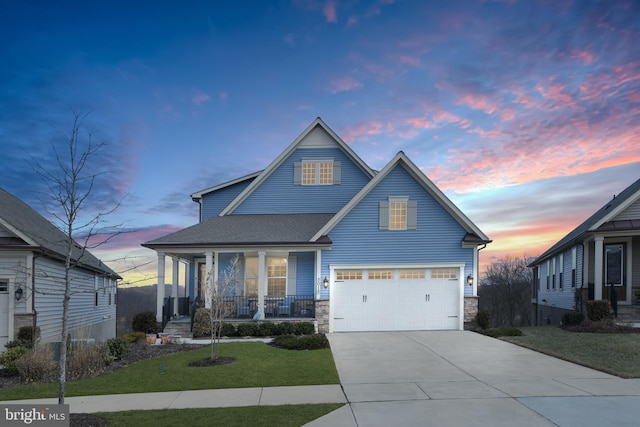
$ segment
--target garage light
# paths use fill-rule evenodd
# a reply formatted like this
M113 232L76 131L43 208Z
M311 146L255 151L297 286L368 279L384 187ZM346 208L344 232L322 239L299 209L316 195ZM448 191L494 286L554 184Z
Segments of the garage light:
M473 277L472 275L468 275L467 278L467 284L470 286L474 285L473 284Z
M323 285L325 289L328 288L329 282L326 276L323 281Z

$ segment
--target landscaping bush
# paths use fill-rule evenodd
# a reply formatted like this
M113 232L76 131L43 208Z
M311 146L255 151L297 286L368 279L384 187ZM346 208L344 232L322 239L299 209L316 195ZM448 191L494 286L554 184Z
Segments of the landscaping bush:
M294 350L311 350L329 348L329 342L324 334L314 334L298 336L288 334L286 335L281 335L274 338L271 343L273 346L285 349Z
M237 335L236 327L232 324L228 323L223 323L222 326L221 336L232 337Z
M578 325L584 320L584 316L582 313L578 312L567 312L569 313L565 313L562 317L562 324L564 325L571 326Z
M598 300L594 301L587 301L587 316L589 320L595 321L599 321L611 318L611 311L610 302L607 300Z
M479 327L484 330L488 328L489 328L490 324L491 316L490 312L487 310L481 310L477 312L476 317L476 321Z
M270 322L262 322L257 325L256 336L261 336L259 337L268 336L276 336L279 328L278 328L277 324Z
M200 337L211 337L211 323L208 310L205 308L198 308L195 315L192 333L195 338Z
M75 349L68 356L66 370L68 380L73 380L82 378L92 376L102 371L105 365L104 354L100 350L100 346L94 345L82 345Z
M24 346L29 348L33 347L33 343L39 338L40 334L40 328L38 327L35 328L35 337L33 332L34 328L31 326L24 326L20 327L16 337L16 339L30 344Z
M277 327L276 335L281 335L294 334L295 329L293 323L286 321L278 324L278 329Z
M256 336L257 328L257 324L253 323L240 323L237 327L237 331L238 335L243 337L248 336Z
M141 332L145 333L149 332L153 333L157 333L160 329L156 320L156 313L149 311L147 312L143 312L136 314L132 322L132 329L137 332Z
M145 341L147 335L143 332L132 332L122 335L120 338L129 343L135 343Z
M511 327L499 327L497 328L490 328L482 331L481 333L488 336L496 338L502 336L522 336L523 332L519 329Z
M52 357L52 353L43 348L33 348L21 357L16 363L17 370L20 376L21 382L26 383L30 383L42 381L48 381L54 379L57 373L57 365Z
M4 366L5 373L12 375L18 373L16 364L20 358L29 352L29 348L22 346L13 346L15 347L8 348L8 350L0 354L0 365Z
M304 335L315 334L315 328L313 323L311 322L297 322L299 323L294 323L294 334L297 335Z
M129 353L129 345L127 341L121 338L114 338L107 340L106 345L109 352L115 360L120 360Z

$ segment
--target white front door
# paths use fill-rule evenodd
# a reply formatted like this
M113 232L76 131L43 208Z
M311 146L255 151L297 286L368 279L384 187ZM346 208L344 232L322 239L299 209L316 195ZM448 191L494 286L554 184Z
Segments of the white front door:
M458 329L460 324L460 268L446 268L412 269L402 268L380 269L336 270L331 298L332 303L333 331L370 331Z

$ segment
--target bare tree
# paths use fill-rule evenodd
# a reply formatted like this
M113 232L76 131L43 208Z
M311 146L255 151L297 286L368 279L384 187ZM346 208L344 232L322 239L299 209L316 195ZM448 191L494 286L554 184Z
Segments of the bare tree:
M492 323L495 326L527 326L531 324L532 307L531 302L532 270L526 266L532 261L531 257L508 257L500 259L488 266L478 289L479 301L479 309L490 311Z
M105 216L116 210L120 206L121 201L115 203L110 209L96 213L90 206L91 196L95 188L96 181L104 173L95 168L98 154L106 146L106 142L95 142L92 132L87 133L86 138L82 138L81 131L86 114L74 111L71 130L68 134L59 132L64 141L63 150L59 149L53 143L54 161L53 166L47 167L32 155L30 157L33 168L43 179L49 190L47 208L67 237L65 242L64 277L59 279L63 286L61 343L59 361L59 382L58 403L63 405L65 394L67 351L66 343L69 332L68 320L69 316L69 305L73 291L72 285L74 268L82 264L87 250L105 243L119 233L105 233L100 228L105 222Z
M210 271L207 277L205 285L205 293L207 312L209 318L211 331L211 350L210 359L213 360L217 359L219 352L219 345L222 334L222 326L224 319L234 312L235 308L234 299L235 291L239 274L238 256L236 256L230 261L228 266L219 274L217 282L213 280L213 271Z

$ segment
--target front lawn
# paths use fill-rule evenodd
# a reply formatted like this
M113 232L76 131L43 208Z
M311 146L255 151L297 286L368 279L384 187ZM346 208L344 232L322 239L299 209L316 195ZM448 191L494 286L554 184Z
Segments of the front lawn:
M213 426L242 427L253 425L259 425L263 427L297 427L305 424L343 406L342 404L316 404L312 405L256 406L248 407L166 410L152 411L132 411L109 413L101 413L95 414L109 421L109 425L114 427L121 426L154 427L187 425L197 427Z
M519 345L565 360L625 378L640 378L640 333L602 333L570 332L557 327L544 326L519 328L524 332L523 336L500 337L504 340Z
M220 357L235 357L235 362L227 365L204 367L189 367L190 362L203 359L210 354L210 347L161 356L151 359L143 360L109 374L66 383L66 397L112 394L234 388L334 384L340 383L331 352L327 349L308 351L294 351L275 348L260 342L237 343L225 343L220 345ZM0 400L11 400L56 397L58 384L51 384L19 386L0 391Z

